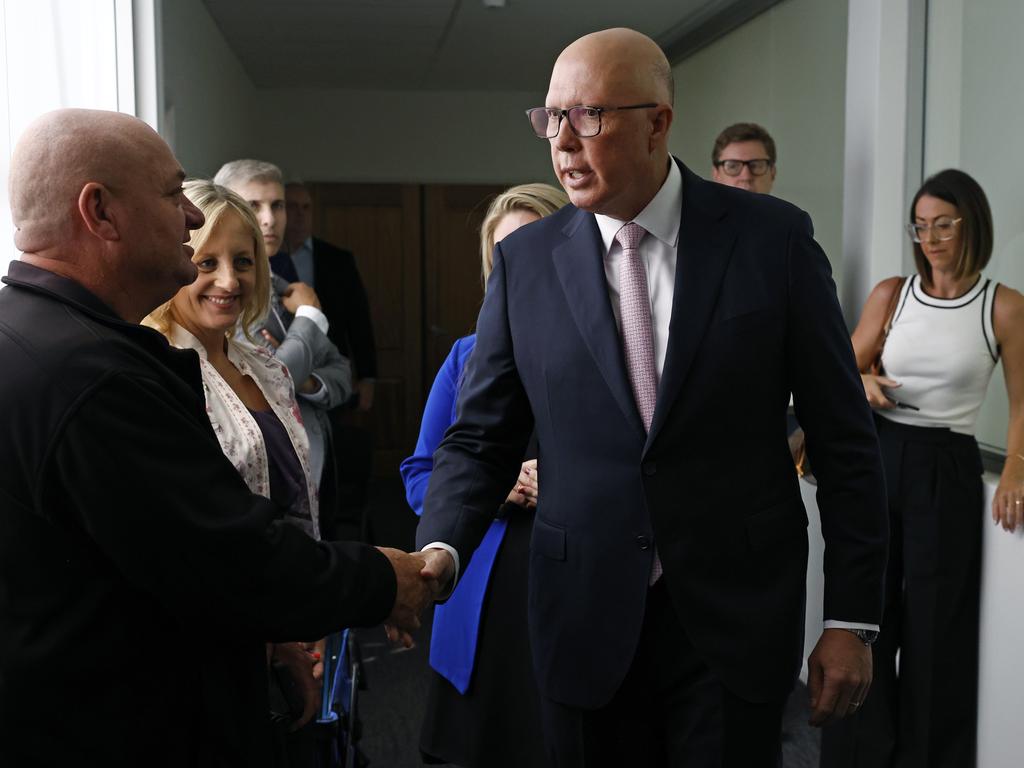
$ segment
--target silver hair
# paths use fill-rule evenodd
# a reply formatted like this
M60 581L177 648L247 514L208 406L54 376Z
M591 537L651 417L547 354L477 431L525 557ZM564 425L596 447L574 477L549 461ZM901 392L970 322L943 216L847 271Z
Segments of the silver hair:
M283 185L283 174L278 166L268 162L254 159L240 159L224 163L213 178L213 183L232 189L251 182L269 182Z

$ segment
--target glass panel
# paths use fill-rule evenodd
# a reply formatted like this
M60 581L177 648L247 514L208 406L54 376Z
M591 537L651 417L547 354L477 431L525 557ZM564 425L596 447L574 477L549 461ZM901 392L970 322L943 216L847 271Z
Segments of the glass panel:
M1019 41L1024 24L1024 4L1016 0L988 0L979 3L960 0L933 0L929 4L924 169L925 176L947 167L957 167L971 174L984 188L992 209L995 234L994 254L985 275L1020 291L1024 286L1024 186L1020 182L1020 161L1015 158L1016 138L1024 134L1024 102L1016 96L1018 75L1024 71L1024 48ZM977 426L977 439L982 443L1005 451L1009 410L1001 363L994 373Z

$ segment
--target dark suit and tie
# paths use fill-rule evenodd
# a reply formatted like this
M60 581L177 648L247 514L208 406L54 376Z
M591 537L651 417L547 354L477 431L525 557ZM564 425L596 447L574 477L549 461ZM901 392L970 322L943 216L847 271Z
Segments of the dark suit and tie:
M367 294L353 254L312 235L312 198L308 189L301 183L293 182L285 186L287 221L285 237L291 255L282 254L275 258L282 260L281 268L291 270L295 280L301 280L312 286L317 292L323 310L330 321L329 337L342 353L353 362L357 379L372 380L377 377L377 359L371 313ZM272 258L273 271L288 277L276 268Z
M786 440L786 409L792 391L819 482L819 503L827 546L824 618L847 625L874 626L880 621L887 527L877 442L825 256L813 240L808 216L785 202L706 182L682 167L666 176L667 154L651 153L652 193L624 214L616 198L608 153L633 118L660 140L671 121L671 109L659 103L657 116L602 116L598 136L556 114L551 154L571 197L594 212L571 207L519 230L496 246L494 267L478 323L477 346L467 366L456 421L437 453L416 545L449 545L463 569L514 475L531 428L538 434L541 491L531 544L529 613L531 642L540 690L547 701L547 740L556 765L760 766L777 764L782 706L801 665L808 525ZM668 297L656 263L646 252L657 375L656 401L647 429L630 351L619 330L634 321L627 311L629 287L605 268L627 244L613 241L608 228L650 216L678 182L676 243L644 234L638 249L662 249L674 270ZM581 52L595 64L598 92L604 60L636 61L650 41L624 29L595 34L605 49ZM547 103L626 104L656 100L648 94L585 93L587 85L564 88L557 62ZM835 629L822 635L822 665L831 675L850 655L871 670L854 634ZM836 717L866 692L867 681L859 678L834 695Z

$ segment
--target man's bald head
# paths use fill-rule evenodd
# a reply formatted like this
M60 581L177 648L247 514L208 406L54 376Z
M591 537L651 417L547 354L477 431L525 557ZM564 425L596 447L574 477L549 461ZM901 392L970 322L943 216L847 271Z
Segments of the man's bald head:
M578 39L564 49L556 61L553 75L561 67L584 67L592 76L600 77L610 84L648 94L652 101L672 105L674 101L674 80L671 67L662 50L652 39L634 30L626 28L613 28L588 34Z
M203 214L185 197L182 187L185 173L167 145L146 123L125 114L92 110L66 109L47 113L31 124L18 142L11 162L10 197L16 244L23 252L22 261L76 281L111 307L123 319L135 323L197 276L189 242L190 232L203 224Z
M32 122L22 135L12 154L9 181L10 206L15 229L15 244L20 251L32 252L52 248L69 241L74 235L79 194L86 183L95 182L112 189L122 188L134 175L148 173L156 153L162 148L169 153L162 139L143 121L122 113L81 109L61 109L44 114Z

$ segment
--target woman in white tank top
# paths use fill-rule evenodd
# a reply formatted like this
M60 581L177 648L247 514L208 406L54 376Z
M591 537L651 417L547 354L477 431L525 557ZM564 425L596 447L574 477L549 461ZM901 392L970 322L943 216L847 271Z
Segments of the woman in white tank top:
M908 229L913 241L917 275L882 280L870 294L852 339L867 398L875 411L888 491L891 534L884 621L874 648L874 685L859 712L823 732L821 765L825 768L887 768L894 765L958 768L975 765L978 622L982 523L977 514L982 502L980 454L972 434L995 364L1002 357L1010 403L1007 457L992 510L992 519L1010 532L1024 523L1024 296L981 275L990 257L993 243L991 213L983 190L967 173L948 169L928 178L913 200Z
M1006 461L992 510L992 518L1010 532L1024 523L1024 296L1014 289L988 281L980 274L990 258L992 245L991 221L987 201L983 202L989 225L971 228L968 216L952 202L927 193L929 183L957 181L974 187L984 201L984 192L968 174L950 170L931 176L916 196L908 229L912 232L918 274L906 279L895 277L880 282L870 294L852 338L861 371L866 371L881 347L884 375L862 374L867 399L885 418L903 423L941 427L972 435L995 360L1002 356L1010 404ZM886 312L894 291L901 290L887 340L885 334Z

